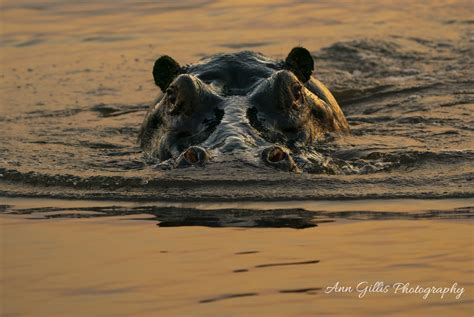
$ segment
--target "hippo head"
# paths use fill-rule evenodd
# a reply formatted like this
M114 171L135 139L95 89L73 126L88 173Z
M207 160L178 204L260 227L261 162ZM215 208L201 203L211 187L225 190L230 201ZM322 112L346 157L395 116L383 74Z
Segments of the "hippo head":
M280 169L295 171L301 169L314 154L308 156L308 149L314 148L327 132L348 133L349 129L347 122L336 100L325 86L313 76L314 62L310 53L305 48L295 47L284 61L276 61L257 53L247 51L231 54L222 54L213 56L193 65L181 66L169 56L163 56L156 60L153 69L154 81L163 93L147 114L140 130L139 141L147 156L169 164L175 167L183 167L193 165L202 165L213 160L231 159L264 164Z

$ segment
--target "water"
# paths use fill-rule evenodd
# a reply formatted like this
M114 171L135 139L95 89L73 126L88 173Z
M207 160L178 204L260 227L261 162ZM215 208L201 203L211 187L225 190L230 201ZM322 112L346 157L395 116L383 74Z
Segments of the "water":
M23 316L81 316L86 315L109 316L223 316L303 316L326 315L347 316L390 315L471 316L473 307L472 294L474 287L472 264L473 259L472 222L473 200L404 200L343 202L319 201L315 202L255 203L175 203L147 204L132 202L96 202L5 198L0 223L2 238L2 269L3 313ZM359 299L360 292L326 293L328 287L332 287L338 282L345 287L369 286L379 282L389 285L400 283L427 288L451 288L456 283L456 292L447 293L442 299L439 294L424 294L394 293L393 287L386 293L370 291Z
M178 315L196 313L203 315L306 315L324 313L344 316L359 308L361 316L397 311L401 314L460 315L472 313L472 229L474 136L473 131L473 26L471 1L392 2L384 1L314 3L303 1L185 1L177 2L109 1L42 1L20 0L1 3L0 140L0 184L2 255L2 305L7 314L30 315L37 306L36 315L133 315ZM215 162L203 168L163 170L144 160L136 138L147 108L160 93L154 85L151 72L154 59L166 53L183 65L217 53L254 50L280 60L297 44L309 48L315 59L315 75L333 91L351 126L352 136L331 138L317 145L317 152L338 164L337 173L288 173L235 160ZM414 295L377 295L360 301L355 294L324 295L323 289L338 280L350 285L363 280L446 286L455 280L468 291L459 299L425 301ZM295 265L260 267L271 263L307 263Z
M181 199L181 187L187 186L186 200L216 199L215 188L221 189L218 195L224 199L301 199L356 198L362 194L368 198L446 198L471 196L473 150L472 109L472 21L463 15L463 1L450 6L435 3L427 13L413 4L401 4L403 15L388 4L358 6L341 1L342 8L323 5L293 4L285 22L282 15L288 9L289 3L273 6L243 3L236 6L237 13L247 17L253 28L245 27L237 37L228 37L227 28L236 26L237 21L227 21L229 4L219 2L185 5L137 3L133 5L122 3L77 4L59 1L36 4L17 2L4 4L2 95L0 158L2 194L12 196L20 195L55 197L125 199ZM290 175L269 169L249 167L241 162L217 164L198 170L187 169L163 172L144 162L136 141L139 126L147 108L159 91L153 84L151 70L154 58L166 52L182 63L195 62L204 55L243 49L255 49L275 58L284 58L292 45L301 44L313 51L316 63L316 74L334 93L347 117L353 133L351 137L337 138L318 145L316 149L326 157L338 161L337 175ZM352 28L353 17L342 15L355 9L362 17L375 10L380 13L364 22L358 20ZM195 30L198 26L208 39L196 46ZM278 41L274 41L276 26L285 30ZM173 16L180 16L181 28L173 27ZM387 16L401 14L404 20L396 22ZM272 12L265 19L257 19L258 13ZM306 185L308 181L318 188L317 193ZM198 14L205 14L201 19L185 19ZM407 21L410 14L417 16L415 21ZM234 179L240 179L245 188L238 186ZM57 23L65 23L60 31L56 30ZM269 190L262 180L272 184ZM319 20L318 15L332 17ZM258 43L249 37L260 37ZM200 186L188 186L196 181ZM372 25L379 31L367 29ZM337 33L345 25L345 32Z

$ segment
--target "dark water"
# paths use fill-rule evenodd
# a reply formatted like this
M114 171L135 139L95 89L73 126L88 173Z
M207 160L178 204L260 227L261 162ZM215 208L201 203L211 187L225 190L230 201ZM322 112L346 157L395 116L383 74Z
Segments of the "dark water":
M473 202L469 200L415 201L405 201L401 200L385 204L372 201L362 201L358 206L353 203L343 204L324 202L309 202L305 203L291 202L267 204L258 203L250 204L240 203L236 206L231 204L185 204L179 203L143 204L130 206L121 204L95 205L91 202L85 206L72 202L64 203L52 201L43 201L42 203L48 205L52 204L57 206L39 207L27 207L17 199L13 199L10 205L0 205L0 213L11 215L20 215L26 218L37 219L90 219L106 217L128 217L128 219L157 221L160 227L187 227L191 226L245 228L285 228L302 229L316 227L321 224L343 221L394 220L468 220L474 218L474 206L468 205ZM414 210L410 210L409 204L416 206Z

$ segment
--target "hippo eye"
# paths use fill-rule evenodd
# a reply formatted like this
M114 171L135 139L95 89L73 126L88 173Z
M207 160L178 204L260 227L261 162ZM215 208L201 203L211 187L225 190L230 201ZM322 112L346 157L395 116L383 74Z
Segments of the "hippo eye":
M295 100L299 100L302 96L302 87L299 83L292 85L292 91L294 99Z
M166 97L168 101L172 104L174 104L176 101L176 90L174 88L170 87L166 89Z
M293 96L292 108L297 110L298 109L303 105L304 101L303 88L301 84L297 83L291 87L291 89Z

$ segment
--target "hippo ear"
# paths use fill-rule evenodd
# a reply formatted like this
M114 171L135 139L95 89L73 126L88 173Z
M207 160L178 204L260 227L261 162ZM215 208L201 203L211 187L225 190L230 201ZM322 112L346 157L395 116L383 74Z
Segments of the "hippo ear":
M156 85L159 86L162 91L165 92L167 88L177 75L183 72L183 71L179 64L172 58L170 56L164 55L157 59L154 64L153 70L153 74L154 80Z
M285 68L293 72L300 81L304 83L309 80L314 69L314 62L312 57L309 51L302 47L294 47L290 52L287 57L285 61Z

